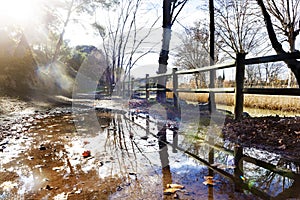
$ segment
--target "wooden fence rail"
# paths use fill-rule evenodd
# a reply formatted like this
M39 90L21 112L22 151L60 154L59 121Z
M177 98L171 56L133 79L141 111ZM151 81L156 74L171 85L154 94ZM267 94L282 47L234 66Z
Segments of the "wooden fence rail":
M300 96L300 89L298 88L244 88L245 70L246 65L258 64L262 63L283 61L291 59L300 59L300 52L295 52L293 53L288 53L277 55L267 56L247 59L245 58L246 54L237 54L236 61L227 63L218 64L211 66L207 66L200 68L188 70L182 70L178 71L177 68L173 68L172 73L159 74L155 76L150 77L146 74L145 78L141 78L134 80L132 79L130 83L128 81L123 83L131 86L131 94L133 93L134 87L134 82L145 82L145 86L135 91L146 91L146 99L149 99L149 92L161 90L173 92L174 106L178 109L178 93L208 93L212 94L217 93L235 93L235 102L234 109L235 119L239 119L242 117L244 100L244 94L254 94L277 95L285 95ZM235 81L236 81L235 88L212 88L190 89L183 89L178 87L178 82L180 74L181 75L193 74L207 72L211 72L215 70L230 68L234 67L236 68ZM150 80L156 80L161 77L172 77L173 81L173 88L156 88L150 87Z

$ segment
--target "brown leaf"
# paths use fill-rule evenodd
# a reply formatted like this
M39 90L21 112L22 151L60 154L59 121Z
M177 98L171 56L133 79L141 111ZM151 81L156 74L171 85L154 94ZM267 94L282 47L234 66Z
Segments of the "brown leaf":
M91 153L88 149L86 152L85 150L82 154L84 158L90 157L91 155Z
M167 184L167 188L173 188L182 189L185 187L183 185L177 184Z

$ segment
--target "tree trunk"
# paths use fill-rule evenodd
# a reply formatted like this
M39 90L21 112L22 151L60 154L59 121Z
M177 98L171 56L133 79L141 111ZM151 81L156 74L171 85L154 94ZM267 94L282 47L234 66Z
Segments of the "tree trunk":
M163 32L162 47L159 58L159 65L158 74L162 74L167 72L167 67L169 55L169 49L171 37L171 28L172 24L171 13L171 0L164 0L163 5ZM159 76L158 81L157 101L161 103L165 103L166 101L166 90L162 90L166 88L166 77L160 77Z
M72 12L73 7L74 3L74 0L72 0L72 1L68 9L67 17L65 21L64 22L63 28L61 33L60 33L58 41L56 45L54 55L53 55L51 63L52 63L56 62L62 45L63 43L64 35L67 27L69 23Z
M214 60L215 53L214 55L215 47L215 31L214 12L214 1L212 0L210 0L209 3L210 22L210 64L211 66L215 64L215 58ZM215 98L215 94L212 92L210 92L209 95L209 99L210 111L211 113L215 111L216 109ZM210 73L210 82L209 86L210 88L214 88L215 86L215 80L216 74L215 70L211 70Z
M265 22L267 30L272 46L276 52L278 54L282 54L286 53L283 49L276 36L271 19L271 18L263 2L263 0L257 0L257 2L261 9ZM288 66L294 74L296 78L299 88L300 86L300 62L295 59L290 59L292 60L286 60L284 61Z

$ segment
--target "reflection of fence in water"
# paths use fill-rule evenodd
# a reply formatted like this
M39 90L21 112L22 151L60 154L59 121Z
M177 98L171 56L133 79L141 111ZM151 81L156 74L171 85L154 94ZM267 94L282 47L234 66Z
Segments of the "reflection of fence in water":
M186 154L199 161L209 169L210 176L217 173L234 182L236 187L236 191L240 191L247 190L261 198L266 199L275 198L273 199L292 198L297 198L299 195L297 189L300 184L300 176L299 171L300 167L299 163L287 162L289 161L283 162L281 157L277 164L270 164L275 161L273 156L267 163L266 158L262 157L260 159L245 155L252 150L248 148L244 148L232 143L227 142L225 146L217 143L210 137L197 137L192 144L190 140L186 141L192 146L188 147L177 146L179 144L170 143L164 139L160 140L161 146L160 156L162 165L167 172L169 162L168 157L169 155L164 147L169 145L173 148ZM145 127L138 123L131 121L130 117L125 117L126 120L130 120L131 122L145 131L147 135L151 135L154 137L158 138L157 134L149 131L149 125L156 122L146 117L142 118L145 120L146 127ZM234 164L234 169L222 169L218 163L213 163L216 161L224 162L224 157L228 159L229 156ZM281 192L278 188L274 189L274 184L280 185ZM294 166L291 170L287 166ZM183 134L183 137L188 136ZM263 170L257 170L258 168ZM254 180L255 177L258 180Z

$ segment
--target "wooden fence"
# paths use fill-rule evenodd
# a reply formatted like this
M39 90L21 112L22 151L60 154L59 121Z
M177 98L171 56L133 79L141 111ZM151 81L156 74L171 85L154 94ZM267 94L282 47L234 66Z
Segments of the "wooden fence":
M188 70L177 70L177 68L173 68L172 73L168 73L156 75L151 77L147 74L142 78L134 80L132 79L128 85L129 85L128 89L131 90L131 94L133 93L134 83L144 81L144 87L137 90L147 92L145 97L148 101L149 97L149 92L154 91L161 89L161 88L156 88L150 87L149 80L152 79L156 80L162 77L172 77L173 83L173 88L162 88L165 92L169 91L173 92L173 98L174 106L178 109L178 94L182 92L185 93L209 93L214 95L216 93L235 93L235 98L234 111L235 119L239 119L242 117L244 100L244 94L254 94L277 95L287 95L300 96L300 88L244 88L245 70L245 65L258 64L272 62L285 61L291 59L300 59L300 52L293 53L289 53L277 55L268 56L246 59L244 54L237 54L236 61L227 63L217 64L212 66L208 66L200 68ZM182 75L209 72L216 70L236 67L235 79L236 83L234 88L211 88L189 89L182 89L178 87L178 77ZM210 102L211 104L215 104L215 102ZM123 90L127 87L123 86ZM214 83L209 85L215 85Z

